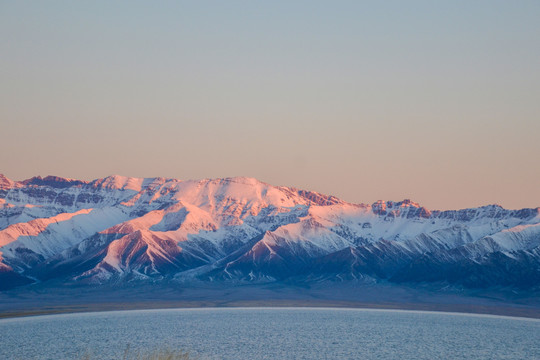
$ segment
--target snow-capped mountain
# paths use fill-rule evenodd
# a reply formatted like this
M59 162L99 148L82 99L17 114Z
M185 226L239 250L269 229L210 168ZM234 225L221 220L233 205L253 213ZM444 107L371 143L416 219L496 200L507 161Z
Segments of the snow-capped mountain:
M303 282L326 280L346 281L350 280L400 282L437 282L476 287L502 286L528 288L540 287L540 209L507 210L497 205L461 210L431 211L409 200L398 202L377 202L371 205L347 203L335 197L288 187L274 186L245 177L181 181L176 179L113 176L88 182L49 176L13 181L0 174L0 290L37 282L58 281L65 283L98 284L114 281L177 281L184 284L190 281Z

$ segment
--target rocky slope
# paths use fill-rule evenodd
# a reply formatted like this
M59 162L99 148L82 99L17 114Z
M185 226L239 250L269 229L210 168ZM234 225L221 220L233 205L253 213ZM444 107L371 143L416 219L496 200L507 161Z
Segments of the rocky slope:
M411 201L391 202L380 201L370 205L348 203L334 197L293 188L274 186L247 177L192 181L158 178L143 179L113 176L88 182L49 176L44 178L39 177L17 182L0 175L0 290L37 282L57 281L67 284L96 284L135 281L177 281L185 286L191 281L308 282L329 280L408 283L431 282L476 288L501 286L531 289L540 287L540 209L505 210L496 204L472 209L444 211L430 211Z

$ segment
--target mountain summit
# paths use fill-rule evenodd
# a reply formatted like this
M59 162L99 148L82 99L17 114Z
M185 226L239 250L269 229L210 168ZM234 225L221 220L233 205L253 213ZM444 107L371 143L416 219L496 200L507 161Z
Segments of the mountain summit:
M112 282L149 281L176 281L183 286L191 281L308 283L316 281L350 281L400 283L437 283L474 288L497 287L537 289L540 285L540 209L507 210L497 205L469 209L442 211L429 210L410 200L378 202L371 205L350 203L320 193L266 184L255 179L243 177L181 181L176 179L112 176L87 182L50 176L15 182L0 174L0 290L33 283L53 281L65 284L102 284Z

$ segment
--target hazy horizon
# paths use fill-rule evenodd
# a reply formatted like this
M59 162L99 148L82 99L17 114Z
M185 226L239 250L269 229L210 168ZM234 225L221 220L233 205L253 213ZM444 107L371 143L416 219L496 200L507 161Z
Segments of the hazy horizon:
M273 185L290 186L329 194L354 203L410 199L430 209L459 209L496 203L511 209L540 206L540 21L540 2L530 1L514 3L504 1L435 3L426 1L370 3L347 1L332 3L309 1L260 3L243 1L220 3L164 2L150 4L143 2L0 2L1 51L0 62L0 172L14 180L51 175L88 180L112 175L190 179L250 176Z

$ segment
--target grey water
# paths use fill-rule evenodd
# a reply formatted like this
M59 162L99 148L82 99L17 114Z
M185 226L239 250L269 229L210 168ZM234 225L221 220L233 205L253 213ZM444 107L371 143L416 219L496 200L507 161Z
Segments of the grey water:
M144 310L52 315L0 320L0 359L82 359L86 355L92 355L91 359L122 359L126 348L144 353L159 349L180 349L188 351L198 359L447 359L540 359L540 320L504 317L426 312L354 309L290 308L208 308L201 309Z

